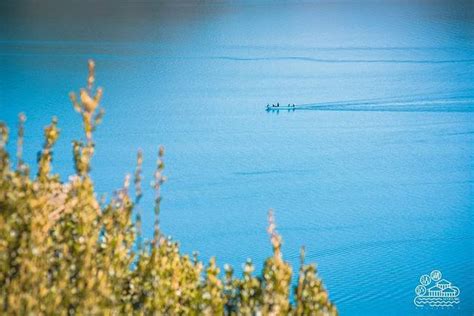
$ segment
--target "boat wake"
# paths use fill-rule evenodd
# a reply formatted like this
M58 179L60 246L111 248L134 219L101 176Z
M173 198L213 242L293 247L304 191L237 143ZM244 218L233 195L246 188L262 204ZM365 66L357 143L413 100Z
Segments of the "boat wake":
M442 97L432 98L400 99L372 99L348 101L336 102L314 103L296 105L295 109L302 110L347 111L393 111L416 112L474 112L474 97Z

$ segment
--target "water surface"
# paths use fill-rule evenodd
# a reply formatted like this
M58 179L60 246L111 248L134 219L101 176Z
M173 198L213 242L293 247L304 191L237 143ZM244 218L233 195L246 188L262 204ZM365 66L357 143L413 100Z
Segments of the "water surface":
M265 231L267 208L275 208L279 230L283 236L285 258L297 265L299 246L306 245L308 260L316 261L327 288L343 315L394 314L451 314L470 315L474 312L473 259L473 219L474 62L473 5L469 2L447 2L326 3L234 2L166 5L148 2L132 3L55 3L1 2L0 9L0 118L14 127L18 111L27 113L26 157L32 164L43 140L41 130L53 115L58 115L62 134L54 158L56 172L72 174L71 142L80 132L80 120L68 102L68 92L85 84L87 58L97 61L97 82L106 89L103 103L108 114L95 136L98 146L92 175L100 192L110 192L121 186L125 174L133 171L137 148L145 151L145 183L150 183L158 145L166 145L166 172L170 179L165 186L161 224L164 231L179 240L185 253L198 249L203 260L216 254L219 265L228 262L237 267L249 256L260 264L272 251ZM461 289L461 302L455 310L419 310L412 304L420 276L436 269ZM152 192L149 188L141 205L146 236L152 234ZM305 110L264 112L266 103L305 105Z

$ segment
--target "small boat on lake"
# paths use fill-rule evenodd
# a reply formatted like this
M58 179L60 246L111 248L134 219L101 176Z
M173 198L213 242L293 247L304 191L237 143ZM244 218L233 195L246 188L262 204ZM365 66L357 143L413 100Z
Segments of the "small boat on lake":
M287 106L282 106L277 103L277 105L274 104L272 105L267 104L266 109L268 111L286 110L295 110L296 108L295 104L290 105L289 103Z

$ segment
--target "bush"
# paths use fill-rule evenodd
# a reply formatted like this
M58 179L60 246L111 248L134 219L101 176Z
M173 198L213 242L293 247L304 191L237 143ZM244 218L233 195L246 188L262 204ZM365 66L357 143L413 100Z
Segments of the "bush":
M89 315L104 314L143 314L266 315L336 315L337 311L330 301L313 265L304 265L304 249L302 252L297 284L294 289L294 299L290 298L292 268L281 257L281 238L276 231L272 212L269 213L269 231L274 255L265 261L261 277L253 276L254 267L251 261L244 263L242 278L234 277L232 268L225 264L223 277L213 257L206 266L194 256L180 254L178 243L162 234L159 227L158 217L160 210L160 188L165 179L163 175L163 160L164 150L160 147L153 185L155 192L155 222L153 240L142 242L139 215L133 221L133 209L142 196L141 181L142 152L138 153L134 178L135 196L129 194L131 177L127 176L123 186L108 203L98 200L89 174L91 159L94 153L93 133L103 115L100 105L102 90L94 88L94 63L90 61L87 87L80 90L79 98L72 92L71 99L75 109L82 117L86 140L73 142L75 173L64 184L58 175L51 174L52 149L59 135L56 118L44 130L44 145L38 156L38 170L36 176L30 176L30 168L22 161L22 151L25 117L22 113L19 118L16 167L12 166L6 147L9 129L0 122L0 278L1 312L7 314Z

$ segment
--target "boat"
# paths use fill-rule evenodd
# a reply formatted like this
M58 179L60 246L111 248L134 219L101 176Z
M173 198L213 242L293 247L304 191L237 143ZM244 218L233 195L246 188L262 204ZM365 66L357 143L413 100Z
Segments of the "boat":
M266 108L267 111L271 111L286 110L295 110L296 108L296 106L295 105L283 106L273 106L267 105Z

